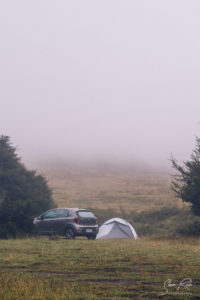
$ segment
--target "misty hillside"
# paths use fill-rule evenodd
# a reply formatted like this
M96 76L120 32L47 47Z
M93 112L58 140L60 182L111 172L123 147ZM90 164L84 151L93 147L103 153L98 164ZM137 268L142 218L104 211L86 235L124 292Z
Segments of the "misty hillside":
M124 168L101 167L71 166L52 166L51 165L40 168L40 172L46 176L53 191L53 195L56 202L59 207L88 207L105 209L109 208L129 210L134 210L138 212L155 208L158 209L165 206L182 206L182 202L175 199L170 188L170 175L163 172L157 172L133 170Z

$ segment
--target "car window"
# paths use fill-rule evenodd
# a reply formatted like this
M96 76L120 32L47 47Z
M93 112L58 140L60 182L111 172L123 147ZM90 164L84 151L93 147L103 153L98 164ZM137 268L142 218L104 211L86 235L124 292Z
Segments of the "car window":
M77 214L79 217L84 218L95 218L94 214L90 211L78 211Z
M69 210L65 209L60 209L58 212L58 213L57 217L60 218L68 217L69 215Z
M42 219L46 219L55 218L57 214L57 209L49 211L42 215Z

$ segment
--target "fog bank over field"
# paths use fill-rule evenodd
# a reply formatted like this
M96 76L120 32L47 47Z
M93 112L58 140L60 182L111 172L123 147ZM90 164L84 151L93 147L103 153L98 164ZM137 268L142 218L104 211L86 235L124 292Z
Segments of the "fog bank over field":
M123 173L127 172L134 173L165 173L170 175L172 171L170 161L168 161L168 164L162 164L158 162L156 164L153 160L152 162L137 161L129 160L131 161L119 160L97 160L99 159L94 160L88 159L89 160L81 159L54 159L47 160L43 159L33 160L28 160L26 164L29 168L36 169L42 172L46 170L46 171L51 170L67 170L70 172L81 172L85 173L90 172L99 172L99 175L101 172L116 173Z
M200 41L199 37L200 19L200 1L177 0L173 1L148 0L140 1L131 0L123 1L113 0L96 2L91 0L63 1L44 0L40 1L11 0L0 2L0 33L1 37L0 58L0 107L1 111L0 126L0 134L9 135L13 144L17 145L19 154L27 165L55 164L110 165L169 168L170 152L181 161L188 158L195 144L195 136L199 134L200 91L199 87L200 69Z

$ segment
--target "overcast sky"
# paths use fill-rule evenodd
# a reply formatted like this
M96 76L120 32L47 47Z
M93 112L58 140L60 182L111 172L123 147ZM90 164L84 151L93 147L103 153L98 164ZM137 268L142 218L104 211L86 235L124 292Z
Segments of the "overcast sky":
M169 164L168 160L171 152L180 160L188 158L194 146L195 137L200 131L200 0L194 0L144 0L103 0L99 1L77 0L37 0L31 1L23 0L5 0L0 2L0 128L1 134L9 135L14 145L18 146L18 152L25 162L41 160L68 160L72 159L85 160L141 161L149 163Z

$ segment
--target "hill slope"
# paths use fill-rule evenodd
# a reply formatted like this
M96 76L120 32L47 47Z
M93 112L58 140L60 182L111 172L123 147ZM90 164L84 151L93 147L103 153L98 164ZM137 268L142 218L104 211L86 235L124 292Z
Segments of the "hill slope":
M151 209L158 209L165 206L182 206L181 202L174 198L170 188L170 175L166 173L150 172L145 172L132 170L108 168L98 168L92 167L88 168L84 167L74 167L70 166L54 167L47 166L42 168L42 174L44 174L53 190L53 195L55 200L59 207L87 207L105 209L112 208L116 210L134 210L138 212Z

